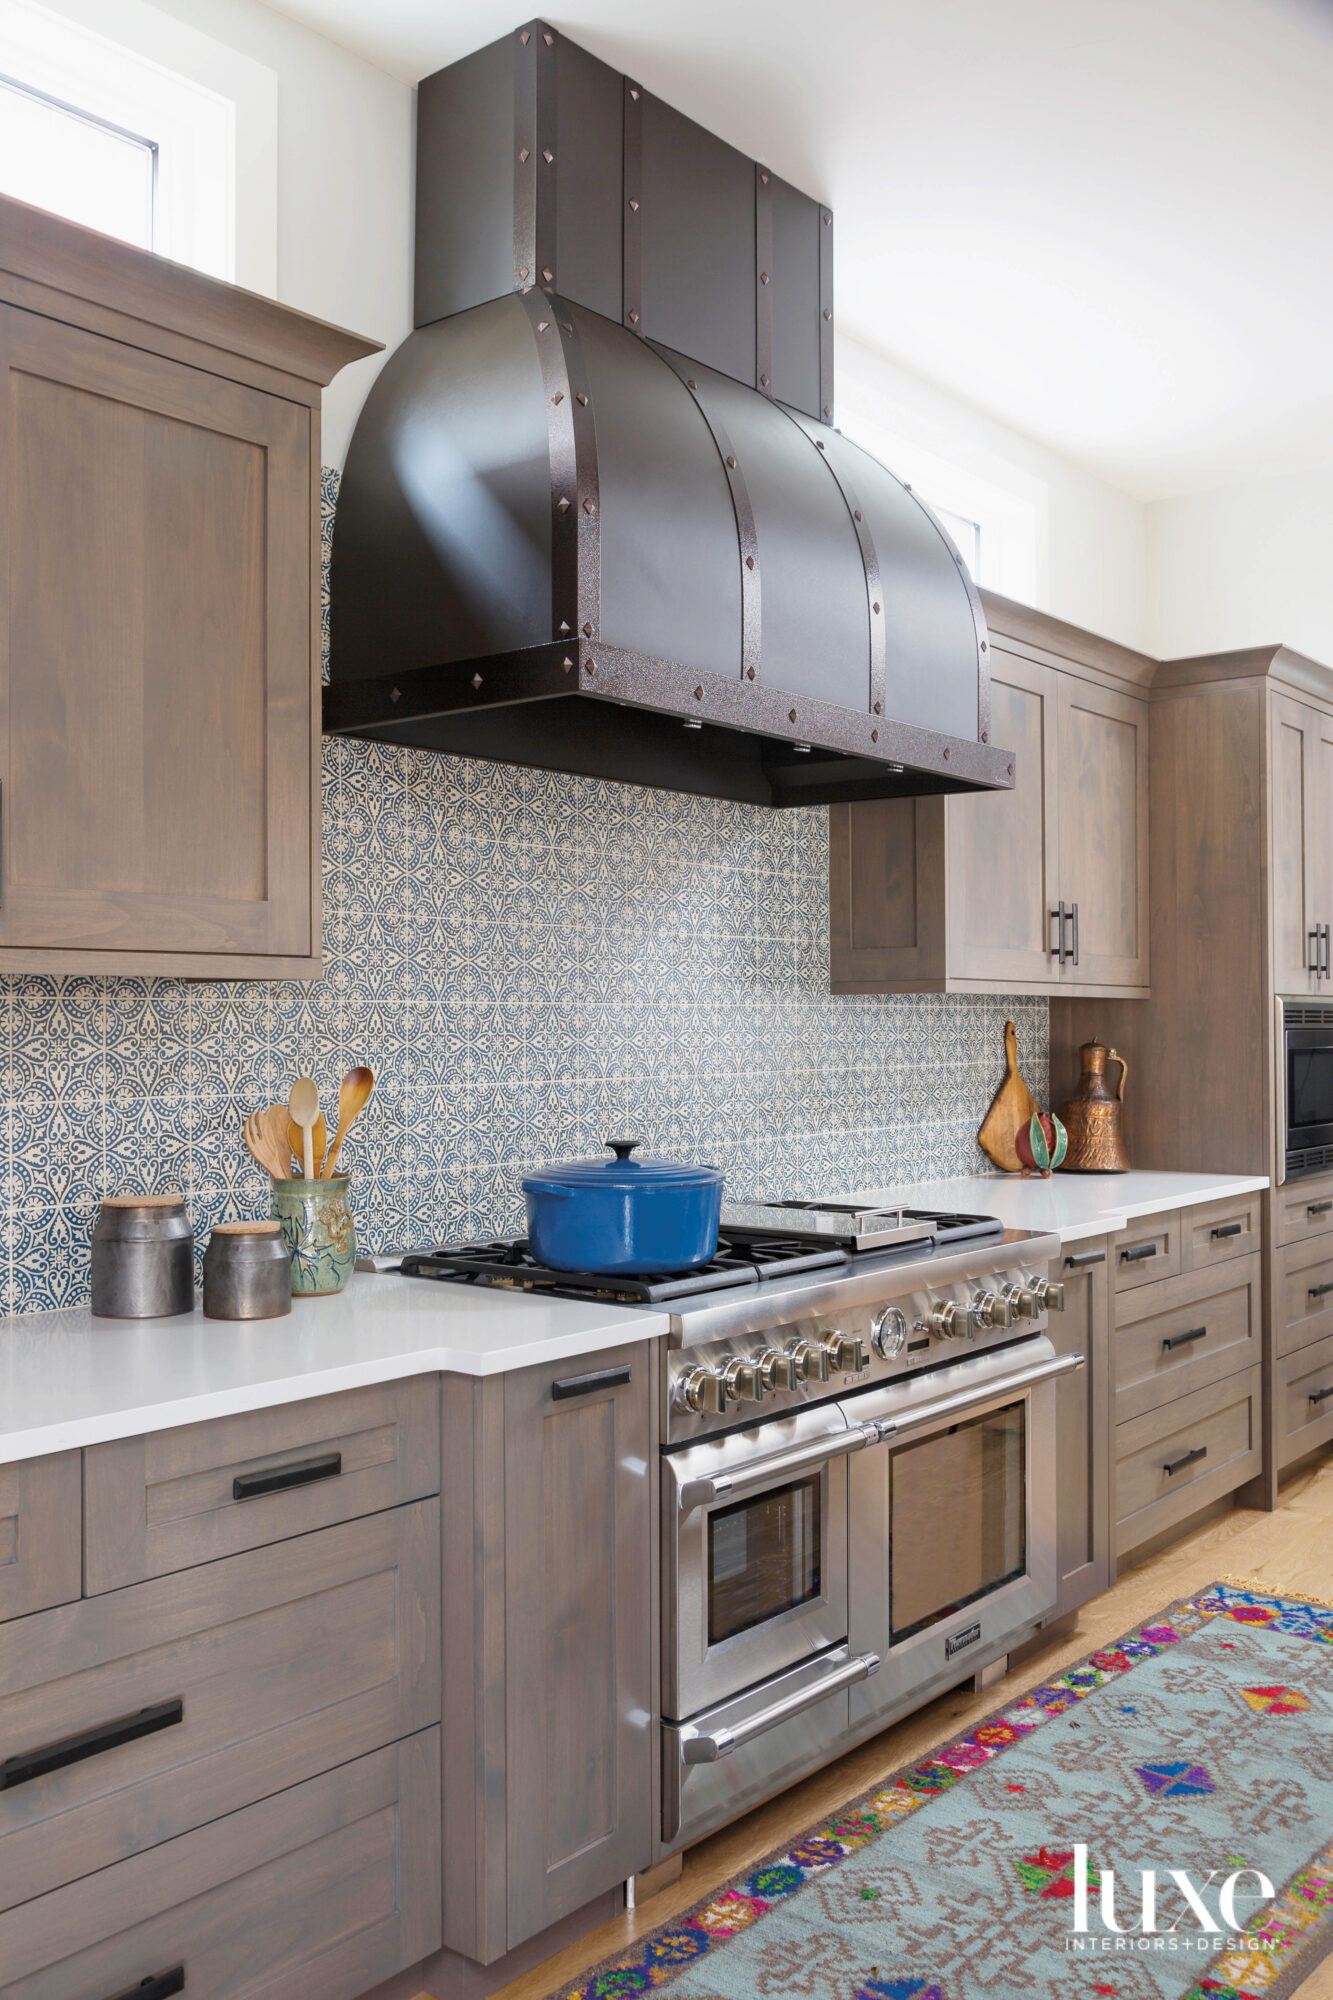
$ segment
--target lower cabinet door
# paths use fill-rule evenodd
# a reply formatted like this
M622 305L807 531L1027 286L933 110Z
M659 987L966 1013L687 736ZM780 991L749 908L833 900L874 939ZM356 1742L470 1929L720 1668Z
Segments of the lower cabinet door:
M438 1728L433 1727L0 1916L0 2000L115 2000L141 1986L155 1998L179 1992L194 2000L348 2000L425 1957L440 1944L440 1792Z
M652 1529L656 1455L652 1421L653 1347L646 1343L510 1374L505 1381L505 1522L507 1821L507 1935L510 1949L651 1864L656 1722L651 1666L657 1569Z
M1073 1610L1110 1586L1112 1579L1110 1460L1110 1354L1111 1286L1106 1240L1074 1243L1051 1268L1051 1276L1065 1285L1065 1311L1049 1315L1047 1334L1059 1355L1082 1353L1085 1366L1057 1380L1057 1465L1058 1585L1057 1616Z

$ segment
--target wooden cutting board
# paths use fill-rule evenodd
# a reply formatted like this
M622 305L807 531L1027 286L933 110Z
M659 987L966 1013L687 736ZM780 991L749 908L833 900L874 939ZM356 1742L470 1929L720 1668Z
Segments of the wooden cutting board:
M1016 1148L1016 1133L1027 1126L1038 1108L1030 1091L1018 1072L1015 1024L1010 1021L1004 1024L1006 1075L995 1095L978 1133L978 1143L993 1163L1003 1171L1017 1173L1023 1169Z

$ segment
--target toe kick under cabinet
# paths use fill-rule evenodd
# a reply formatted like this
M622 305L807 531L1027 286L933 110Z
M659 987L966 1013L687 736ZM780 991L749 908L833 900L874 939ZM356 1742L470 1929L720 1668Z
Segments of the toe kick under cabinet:
M106 2000L125 1991L198 1994L201 2000L350 2000L431 1954L441 1943L439 1380L425 1376L0 1468L0 1535L12 1525L17 1577L0 1623L0 2000Z
M1257 1196L1241 1196L1135 1222L1115 1242L1115 1540L1119 1558L1171 1533L1211 1502L1225 1497L1258 1473L1262 1463L1262 1260L1257 1248L1261 1235Z

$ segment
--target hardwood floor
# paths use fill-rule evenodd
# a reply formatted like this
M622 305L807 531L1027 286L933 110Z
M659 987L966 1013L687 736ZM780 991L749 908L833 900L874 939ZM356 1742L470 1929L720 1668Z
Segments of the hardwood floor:
M1123 1633L1172 1601L1222 1576L1240 1577L1333 1601L1333 1457L1285 1486L1279 1508L1270 1515L1237 1508L1127 1571L1110 1591L1083 1608L1076 1632L1032 1657L984 1695L953 1691L688 1852L680 1880L493 1995L493 2000L542 2000L596 1962L687 1909L720 1885L908 1760L965 1727L969 1722ZM1295 2000L1333 2000L1332 1958L1301 1987Z

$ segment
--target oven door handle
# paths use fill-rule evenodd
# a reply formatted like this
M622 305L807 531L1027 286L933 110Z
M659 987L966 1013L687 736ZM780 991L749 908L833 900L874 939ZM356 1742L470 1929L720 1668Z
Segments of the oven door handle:
M680 1734L680 1755L686 1765L716 1762L770 1729L800 1714L832 1694L865 1680L879 1670L880 1656L872 1652L851 1657L815 1683L778 1701L738 1723L732 1728L692 1734L686 1727Z
M803 1445L790 1448L737 1467L733 1470L683 1482L678 1491L678 1511L685 1513L718 1500L822 1464L833 1458L848 1455L880 1441L881 1426L873 1420L843 1430L824 1434Z
M994 1378L973 1388L912 1409L899 1416L876 1420L881 1440L886 1440L981 1405L1002 1401L1012 1393L1072 1372L1085 1365L1083 1354L1071 1354L1015 1371L1010 1375Z

